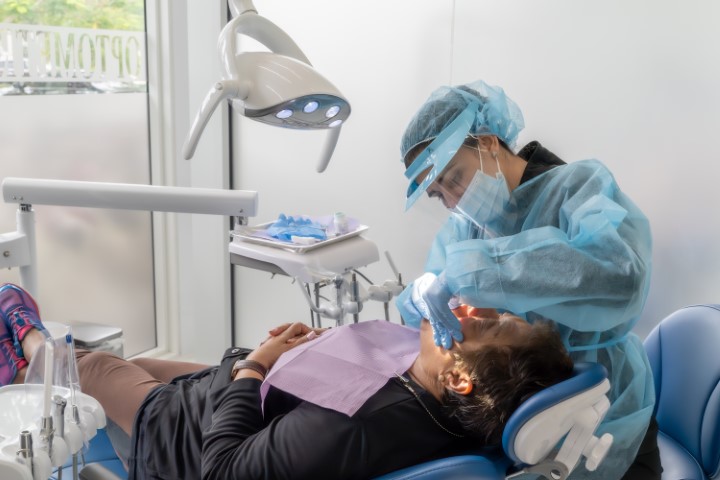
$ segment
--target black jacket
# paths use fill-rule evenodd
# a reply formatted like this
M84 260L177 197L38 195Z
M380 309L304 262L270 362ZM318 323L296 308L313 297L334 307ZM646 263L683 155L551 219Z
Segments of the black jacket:
M235 348L227 351L220 366L175 379L171 384L153 390L135 417L130 463L130 479L223 479L351 479L370 478L424 461L466 451L476 441L456 436L463 433L459 426L442 415L440 404L412 380L406 385L399 379L391 379L351 417L301 400L271 387L266 399L264 417L260 403L260 381L248 378L231 382L230 371L234 361L247 355L249 350ZM408 387L417 393L419 400Z

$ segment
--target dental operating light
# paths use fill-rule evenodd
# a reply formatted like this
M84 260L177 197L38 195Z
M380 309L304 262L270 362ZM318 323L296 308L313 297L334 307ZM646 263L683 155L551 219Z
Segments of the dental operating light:
M282 29L258 14L251 0L229 0L228 4L234 17L219 34L218 47L222 63L222 77L208 92L195 118L183 148L183 157L188 160L193 156L200 137L212 113L223 100L229 101L235 111L246 117L268 124L291 129L328 129L328 137L317 168L317 172L324 172L337 143L342 125L347 119L351 110L348 102L334 85L314 69L307 58L296 44ZM247 35L269 48L271 52L249 52L237 53L237 34Z

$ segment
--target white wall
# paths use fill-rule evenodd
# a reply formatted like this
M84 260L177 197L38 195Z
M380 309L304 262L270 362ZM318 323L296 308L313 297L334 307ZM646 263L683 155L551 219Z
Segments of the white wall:
M520 140L538 140L568 162L591 157L602 160L614 173L621 188L637 203L650 219L654 244L652 281L648 302L636 330L643 339L655 323L674 310L688 304L720 301L720 229L718 210L720 195L716 182L720 174L720 147L715 140L720 122L720 63L720 3L695 0L684 2L648 0L575 2L571 0L533 1L489 1L457 0L455 48L453 54L454 82L465 82L480 77L502 86L523 110L527 127Z
M719 6L712 2L605 1L599 2L550 1L458 0L451 2L411 0L351 2L346 0L256 0L257 11L288 31L310 59L349 99L353 109L327 171L317 175L315 165L324 140L324 133L286 131L251 122L234 114L234 187L260 191L260 212L254 224L272 220L280 213L321 215L343 210L371 227L365 236L376 242L381 252L388 250L408 281L420 274L431 239L445 215L442 209L425 202L404 214L405 181L399 158L399 138L410 117L436 86L480 79L503 87L524 111L527 127L520 141L539 140L567 161L595 157L607 163L621 186L650 217L654 233L654 269L650 297L637 332L643 337L655 322L678 307L695 302L718 301L720 255L716 179L720 170L718 147L712 140L718 124L720 67L716 61L720 49ZM287 320L310 320L301 292L287 279L244 268L236 268L235 343L254 346L271 326ZM363 271L377 284L392 275L383 258ZM382 316L381 305L372 305L362 316L363 320Z

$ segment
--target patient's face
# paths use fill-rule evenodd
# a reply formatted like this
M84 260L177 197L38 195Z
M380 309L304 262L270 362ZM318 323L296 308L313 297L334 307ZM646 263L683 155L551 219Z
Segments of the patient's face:
M483 310L481 316L472 316L460 318L464 341L460 343L455 342L449 351L435 345L431 325L427 320L423 320L420 330L420 355L433 363L450 365L454 363L453 353L463 354L468 351L475 351L484 345L493 344L512 344L519 341L532 330L531 325L519 317L509 314L500 314L491 310Z

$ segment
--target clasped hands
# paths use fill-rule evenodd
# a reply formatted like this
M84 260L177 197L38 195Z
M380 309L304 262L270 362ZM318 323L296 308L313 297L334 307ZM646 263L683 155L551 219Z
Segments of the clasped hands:
M285 323L272 329L268 332L268 336L260 345L247 356L247 360L252 360L261 364L269 371L281 355L295 347L310 341L324 332L327 328L312 328L300 322L294 323ZM262 380L261 375L249 369L237 371L235 379L250 377L257 378Z

